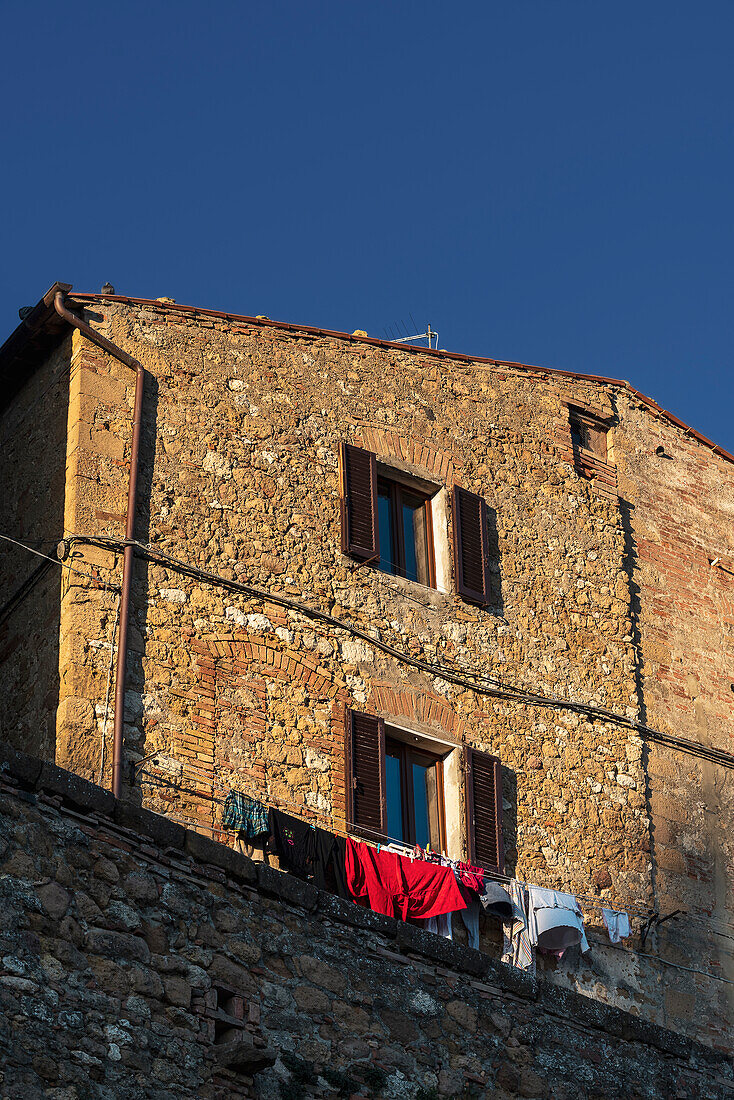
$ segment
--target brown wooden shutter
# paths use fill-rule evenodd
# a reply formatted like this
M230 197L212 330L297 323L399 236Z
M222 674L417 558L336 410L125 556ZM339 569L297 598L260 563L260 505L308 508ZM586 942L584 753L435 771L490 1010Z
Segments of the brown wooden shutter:
M377 469L375 453L341 442L340 449L341 513L342 523L342 552L361 560L373 560L379 557L378 515L377 506Z
M347 744L346 761L347 814L349 822L357 832L362 828L368 838L375 834L386 835L387 817L385 771L385 736L383 719L353 711L347 711Z
M454 540L454 558L458 594L468 601L483 605L489 602L490 590L488 516L486 503L483 498L455 485L452 494L452 509Z
M504 869L504 850L502 834L502 788L501 765L498 758L467 747L465 773L469 860L487 869L502 873Z

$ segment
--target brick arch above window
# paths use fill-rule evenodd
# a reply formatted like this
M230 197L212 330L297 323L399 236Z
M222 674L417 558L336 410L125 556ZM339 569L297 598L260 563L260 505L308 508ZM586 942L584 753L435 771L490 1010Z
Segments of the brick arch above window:
M443 732L458 743L462 740L465 724L448 701L431 691L416 691L387 684L372 683L367 709L381 715L404 719L411 723L415 723L437 732Z
M394 459L422 469L438 481L451 485L455 479L456 464L452 455L443 449L437 448L429 442L409 436L402 435L382 428L363 425L357 429L353 441L356 445L372 451L380 458Z

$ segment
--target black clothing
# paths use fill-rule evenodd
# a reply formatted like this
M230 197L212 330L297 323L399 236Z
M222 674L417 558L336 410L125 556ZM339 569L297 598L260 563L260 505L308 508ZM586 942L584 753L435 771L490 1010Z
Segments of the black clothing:
M313 866L316 853L316 831L314 827L275 808L269 808L269 826L272 839L271 845L282 866L297 876L305 879L313 873Z
M315 852L313 866L314 884L320 889L335 893L342 898L352 901L352 896L347 886L345 868L346 841L344 837L335 836L318 827L314 829L315 837Z

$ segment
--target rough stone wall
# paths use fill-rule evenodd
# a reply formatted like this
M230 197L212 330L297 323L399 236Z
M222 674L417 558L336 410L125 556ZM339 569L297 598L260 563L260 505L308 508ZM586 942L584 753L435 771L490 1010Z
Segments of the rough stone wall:
M428 661L478 667L509 682L638 716L640 704L627 571L629 540L616 498L579 477L568 460L567 399L607 414L615 412L611 388L555 380L329 339L104 303L96 324L143 362L150 375L144 420L147 451L139 525L154 544L199 566L292 596L379 633L383 640ZM160 751L142 770L145 803L215 831L220 800L231 782L340 829L344 822L343 705L378 713L418 732L496 752L504 763L506 848L509 867L518 876L587 894L610 873L600 897L642 907L653 901L641 741L625 731L562 712L492 701L383 657L365 643L259 600L245 600L152 565L139 565L126 734L132 760ZM337 455L341 439L371 448L388 463L450 488L454 480L485 497L493 509L497 531L498 604L482 612L447 592L432 592L348 560L340 554ZM597 965L580 968L576 958L554 969L554 978L661 1018L666 1009L656 964L599 950ZM83 774L90 738L82 720L67 737L74 768ZM114 533L115 519L80 509L76 532ZM97 633L93 599L77 609L77 637ZM95 350L96 370L116 370ZM99 676L86 713L99 706ZM598 928L598 911L587 914Z
M134 381L131 371L104 354L75 331L72 344L67 441L67 486L64 517L65 537L88 531L124 538L131 437ZM62 634L56 762L85 776L96 777L102 762L101 749L104 730L111 732L112 702L106 707L109 683L113 700L114 680L110 681L110 654L117 611L120 571L115 557L88 545L81 551L72 544L71 560L80 570L94 574L91 582L78 573L70 575L61 607Z
M645 686L639 675L639 609L629 595L636 537L607 465L597 483L579 476L573 467L566 401L606 416L622 412L616 388L317 335L179 314L160 307L96 302L87 319L143 363L148 373L143 422L143 459L137 537L187 562L326 611L433 665L478 669L507 683L644 718ZM505 846L508 869L519 877L598 898L584 909L594 949L590 962L571 952L561 962L540 960L548 979L729 1047L732 1009L715 978L691 976L655 960L663 932L643 946L638 934L625 951L611 947L599 919L599 902L644 909L661 901L651 855L651 767L640 739L622 728L567 711L492 699L387 657L368 643L261 598L246 598L150 562L137 562L125 729L127 760L137 763L135 784L126 795L209 834L219 835L220 800L231 784L337 830L344 830L344 706L367 711L461 751L465 744L496 753L503 761ZM443 591L430 590L357 564L340 553L337 453L341 440L371 448L383 462L449 490L454 481L486 498L496 527L496 606L481 611L457 598L452 577ZM66 534L123 536L132 392L128 372L86 342L75 341L89 434L84 433L85 457L69 478ZM64 604L66 708L59 729L58 758L83 776L97 775L115 593L80 582ZM119 583L119 560L111 553L77 541L78 562ZM465 837L459 767L449 832ZM635 446L615 427L613 455L620 466ZM668 961L689 964L690 953L675 954L679 926L670 925ZM449 515L437 532L449 563L453 534ZM482 944L497 955L497 935L482 927Z
M734 1094L731 1059L633 1016L554 987L422 931L341 901L160 817L114 800L109 793L67 772L0 746L0 889L5 917L0 934L0 1090L2 1098L88 1100L114 1095L118 1100L255 1097L265 1100L304 1100L311 1097L392 1098L466 1097L651 1100L721 1100Z
M621 503L628 531L630 566L635 602L635 643L644 720L655 729L731 753L734 747L732 654L734 641L734 467L696 440L627 398L620 397L620 425L615 434ZM678 970L664 997L665 1020L670 1027L693 1015L703 1018L717 1040L726 1044L734 1014L734 893L734 845L730 826L734 813L734 788L730 769L655 744L647 751L648 799L653 823L652 880L658 910L664 915L679 910L683 913L653 932L650 948L695 969L716 973L729 982L718 983L718 991L702 989L699 975Z
M59 683L59 639L60 601L63 581L61 569L7 542L0 541L0 660L0 735L9 742L53 760ZM28 384L0 413L0 453L2 457L2 490L0 494L0 533L52 556L63 533L66 441L70 341L66 341L38 370Z

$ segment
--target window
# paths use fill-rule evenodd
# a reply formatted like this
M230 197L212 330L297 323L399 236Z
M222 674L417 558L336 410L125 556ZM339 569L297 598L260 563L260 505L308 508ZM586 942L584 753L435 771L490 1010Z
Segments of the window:
M503 871L504 855L501 824L502 812L501 764L497 758L470 748L447 748L437 753L435 745L410 732L386 725L382 718L350 710L347 714L345 757L346 763L347 819L352 830L372 841L389 838L423 846L429 843L436 851L447 851L447 805L458 819L460 814L459 785L457 780L456 796L450 804L445 783L445 765L453 752L464 753L463 794L466 834L462 852L447 852L454 857L464 856L488 870Z
M387 834L394 839L426 848L429 844L434 851L445 852L445 837L442 757L421 748L415 748L397 739L398 731L386 726L386 778Z
M430 587L435 587L435 574L432 538L432 518L430 497L398 481L378 476L377 490L378 512L379 556L378 566L382 571L404 577Z
M438 489L378 462L375 453L342 443L340 453L342 552L361 562L372 564L381 570L436 588L436 560L434 551L432 498ZM451 499L456 591L467 601L486 606L492 599L490 568L489 508L483 498L458 486L454 486Z
M616 485L616 479L613 468L613 461L609 455L608 440L610 420L582 408L569 405L569 420L574 468L580 476L591 479L600 477Z
M587 451L603 461L607 462L607 427L594 421L590 417L581 415L577 413L572 413L570 419L573 448Z

